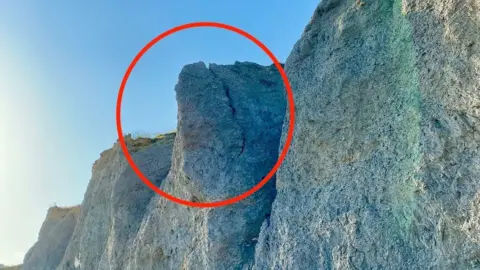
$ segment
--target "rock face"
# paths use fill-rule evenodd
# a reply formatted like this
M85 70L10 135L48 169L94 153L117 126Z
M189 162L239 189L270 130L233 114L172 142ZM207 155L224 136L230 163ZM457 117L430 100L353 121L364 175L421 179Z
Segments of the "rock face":
M277 192L270 222L264 224L256 251L256 269L480 269L480 51L480 1L441 1L423 0L367 1L323 0L286 62L286 70L294 91L297 117L294 141L286 160L278 173Z
M79 206L65 208L57 207L53 207L48 210L46 218L40 230L38 240L25 256L22 269L33 270L54 269L59 264L63 257L67 246L74 230L80 211L80 206ZM4 268L7 269L14 269L12 268Z
M233 205L219 208L193 208L176 204L154 194L135 175L126 162L118 144L104 152L93 168L93 175L84 198L78 220L65 216L53 223L47 220L42 228L38 242L26 256L24 269L378 269L480 269L480 0L322 0L287 61L286 68L295 96L296 118L294 138L289 152L275 179L253 195ZM233 65L206 65L202 63L189 64L181 71L176 89L179 112L177 133L154 139L126 139L138 166L155 184L174 196L194 202L210 202L231 198L250 189L266 175L275 163L289 124L282 80L275 67L238 62ZM65 227L60 235L49 233L57 226Z
M253 266L255 245L262 223L269 214L275 194L274 179L255 194L235 205L213 209L193 208L179 205L156 195L141 182L126 161L118 143L111 149L103 152L100 159L93 165L92 178L87 189L75 230L70 232L71 238L63 248L61 256L47 266L30 255L24 269L162 269L240 269ZM177 133L153 139L126 137L127 144L137 165L153 183L173 195L186 200L209 202L228 199L247 191L260 181L272 168L278 157L278 148L286 106L283 83L276 67L237 62L233 65L212 65L208 67L203 63L187 65L181 71L176 89L179 112Z
M136 235L147 205L154 193L143 184L127 163L120 146L117 142L112 149L103 152L100 159L95 162L92 171L92 178L88 186L82 205L82 210L79 220L62 261L57 269L124 269L125 257L132 237ZM152 139L141 138L134 140L127 135L126 140L130 152L137 165L148 178L158 186L167 174L170 167L172 150L175 134L169 134L160 138Z
M195 202L208 202L228 199L248 190L260 181L269 171L277 160L281 129L286 107L283 85L280 75L274 66L266 67L250 63L236 63L232 65L211 65L207 68L204 63L197 63L183 67L176 89L178 105L178 131L173 154L171 170L161 188L178 197ZM270 212L271 204L275 195L274 182L272 181L259 191L250 197L234 205L218 208L203 209L180 206L161 197L155 197L150 204L139 233L136 238L128 269L241 269L253 266L254 248L261 225Z

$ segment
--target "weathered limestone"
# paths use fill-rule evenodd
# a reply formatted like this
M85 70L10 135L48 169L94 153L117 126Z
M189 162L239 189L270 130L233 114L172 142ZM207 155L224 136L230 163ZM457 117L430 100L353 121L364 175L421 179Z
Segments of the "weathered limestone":
M294 141L290 153L278 173L277 194L270 221L264 223L257 250L256 269L480 269L479 215L480 177L480 1L454 1L396 0L368 1L324 0L318 7L311 21L286 62L286 69L295 94L297 117Z

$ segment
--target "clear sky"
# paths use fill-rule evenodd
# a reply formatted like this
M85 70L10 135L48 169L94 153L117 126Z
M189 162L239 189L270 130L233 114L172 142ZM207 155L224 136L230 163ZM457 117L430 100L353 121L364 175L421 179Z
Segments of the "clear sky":
M20 264L25 253L34 243L48 207L55 203L61 206L81 204L91 173L91 167L101 151L111 147L117 137L115 125L115 106L118 89L126 68L140 49L155 36L174 26L195 21L216 21L239 27L259 38L283 63L307 24L319 0L247 0L237 1L213 0L116 1L45 1L1 0L0 6L0 264ZM200 61L208 63L231 64L235 61L251 61L266 65L272 64L268 57L254 44L240 36L220 29L192 29L169 37L159 43L145 55L134 70L125 90L122 112L122 121L125 132L155 133L172 131L176 126L176 106L174 88L181 67L189 63Z

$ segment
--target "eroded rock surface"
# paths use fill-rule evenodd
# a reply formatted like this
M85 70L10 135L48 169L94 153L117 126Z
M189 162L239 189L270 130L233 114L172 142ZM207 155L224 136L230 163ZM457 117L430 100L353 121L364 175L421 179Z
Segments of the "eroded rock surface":
M79 218L62 259L49 267L40 267L35 269L185 269L233 269L252 268L255 246L262 222L269 214L275 194L274 179L252 196L235 205L212 209L192 208L177 204L156 195L141 182L127 163L118 142L111 149L104 151L93 167L91 180L86 191ZM252 63L237 63L233 65L212 65L208 67L203 63L190 64L183 68L176 88L179 111L177 133L165 135L155 139L126 137L129 150L137 165L148 178L164 190L182 199L197 202L209 202L227 199L238 195L252 188L270 171L277 159L282 126L286 108L283 83L275 66L262 66Z
M73 207L51 207L48 211L39 233L38 240L25 256L23 264L21 268L25 270L34 270L55 269L62 259L75 227L80 213L80 206L75 206ZM14 269L13 267L5 269Z
M276 184L273 180L252 196L234 205L210 209L186 207L169 201L147 189L129 168L118 145L102 154L102 158L96 162L78 221L62 261L57 269L360 269L480 269L480 0L322 0L287 61L286 68L295 96L296 116L294 139L286 159L279 171ZM177 86L178 118L177 135L155 140L128 140L135 160L144 173L166 192L185 200L199 202L210 202L230 198L250 189L266 175L277 160L281 134L286 135L288 124L283 83L275 67L238 62L233 65L206 65L202 63L187 65L180 74ZM38 257L38 243L26 257L26 263L37 260L42 265L54 265L53 260ZM64 252L54 249L54 256Z
M295 94L297 119L293 144L285 162L278 172L277 193L270 221L264 223L256 254L256 269L480 269L479 214L480 170L480 1L437 1L423 0L369 1L323 0L317 9L311 21L286 62L286 70Z
M57 269L124 269L126 257L131 243L131 239L136 235L145 212L149 201L155 193L146 187L129 166L118 142L112 148L103 152L100 159L95 162L92 171L92 178L88 186L82 205L82 212L64 257ZM142 171L154 184L159 185L166 176L170 167L172 150L175 134L169 134L157 139L140 138L135 140L127 136L126 141L135 162Z
M178 131L173 154L172 168L166 180L162 184L162 189L182 199L197 202L208 202L228 199L252 188L270 171L277 159L281 129L286 107L285 93L281 77L274 66L266 67L251 63L236 63L232 65L216 65L212 64L208 67L202 62L183 67L176 89L178 106ZM234 205L218 208L203 209L180 206L161 197L155 197L150 204L135 243L128 269L240 269L253 266L254 249L262 221L269 215L271 204L275 195L274 181L271 181L259 191L250 197Z

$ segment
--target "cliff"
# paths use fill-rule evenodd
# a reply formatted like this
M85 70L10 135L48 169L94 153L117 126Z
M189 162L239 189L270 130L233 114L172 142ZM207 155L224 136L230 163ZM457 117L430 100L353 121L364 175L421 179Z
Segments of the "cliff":
M295 134L290 150L276 177L254 195L236 204L219 208L195 208L178 205L157 195L143 184L129 167L118 144L103 153L94 166L78 220L64 250L50 250L56 259L46 263L44 259L27 255L26 260L39 268L25 264L24 269L359 269L480 269L480 75L480 2L476 0L435 1L431 0L322 0L286 62L285 68L293 89L296 108ZM232 65L206 65L202 62L184 66L175 88L178 106L177 133L154 139L127 139L130 151L141 170L162 189L182 199L198 202L211 202L233 197L251 188L272 168L282 147L288 124L283 83L275 67L239 62ZM48 243L48 226L43 224L37 244L32 249L44 253L50 249L36 247L41 242Z
M285 162L278 172L276 197L270 222L264 224L257 248L256 269L480 269L479 207L480 197L480 1L431 1L427 0L361 1L324 0L318 7L311 21L286 62L286 70L295 94L297 118L294 142Z
M148 204L154 193L141 182L127 163L118 141L113 148L103 152L99 160L95 162L92 172L92 177L86 191L82 206L82 211L64 256L57 269L102 269L106 268L121 269L127 252L127 248L132 244L132 239L137 233ZM131 136L126 136L126 142L135 162L147 177L157 185L161 183L169 171L172 149L176 134L172 133L156 139L140 138L132 140Z
M93 166L91 179L81 206L82 210L68 244L64 249L63 260L44 264L37 260L32 264L25 264L24 269L170 269L199 267L207 269L236 269L253 266L255 244L263 221L270 213L270 208L275 195L274 180L248 199L234 205L215 209L190 208L176 204L157 195L141 182L127 163L118 142L111 149L104 151ZM178 105L178 125L176 134L167 134L154 139L126 137L127 145L137 165L153 183L173 195L189 201L214 201L228 199L250 189L265 176L277 160L279 143L286 105L281 77L274 66L262 66L248 62L231 65L206 65L202 62L185 66L180 73L178 82L175 88ZM46 234L42 228L40 235Z
M25 256L22 269L30 269L34 270L49 269L55 269L62 259L75 227L80 213L80 206L68 207L55 207L50 207L40 230L38 240Z
M286 107L283 86L280 75L274 66L265 67L251 63L236 63L232 65L211 65L207 68L204 63L197 63L183 67L176 89L178 108L178 133L173 152L171 171L162 184L162 188L173 195L191 201L207 202L228 199L250 189L266 175L277 160L281 129ZM269 213L275 193L274 180L252 196L234 205L218 208L201 209L181 206L158 196L152 200L139 232L135 239L127 269L240 269L253 266L254 248L262 222Z

